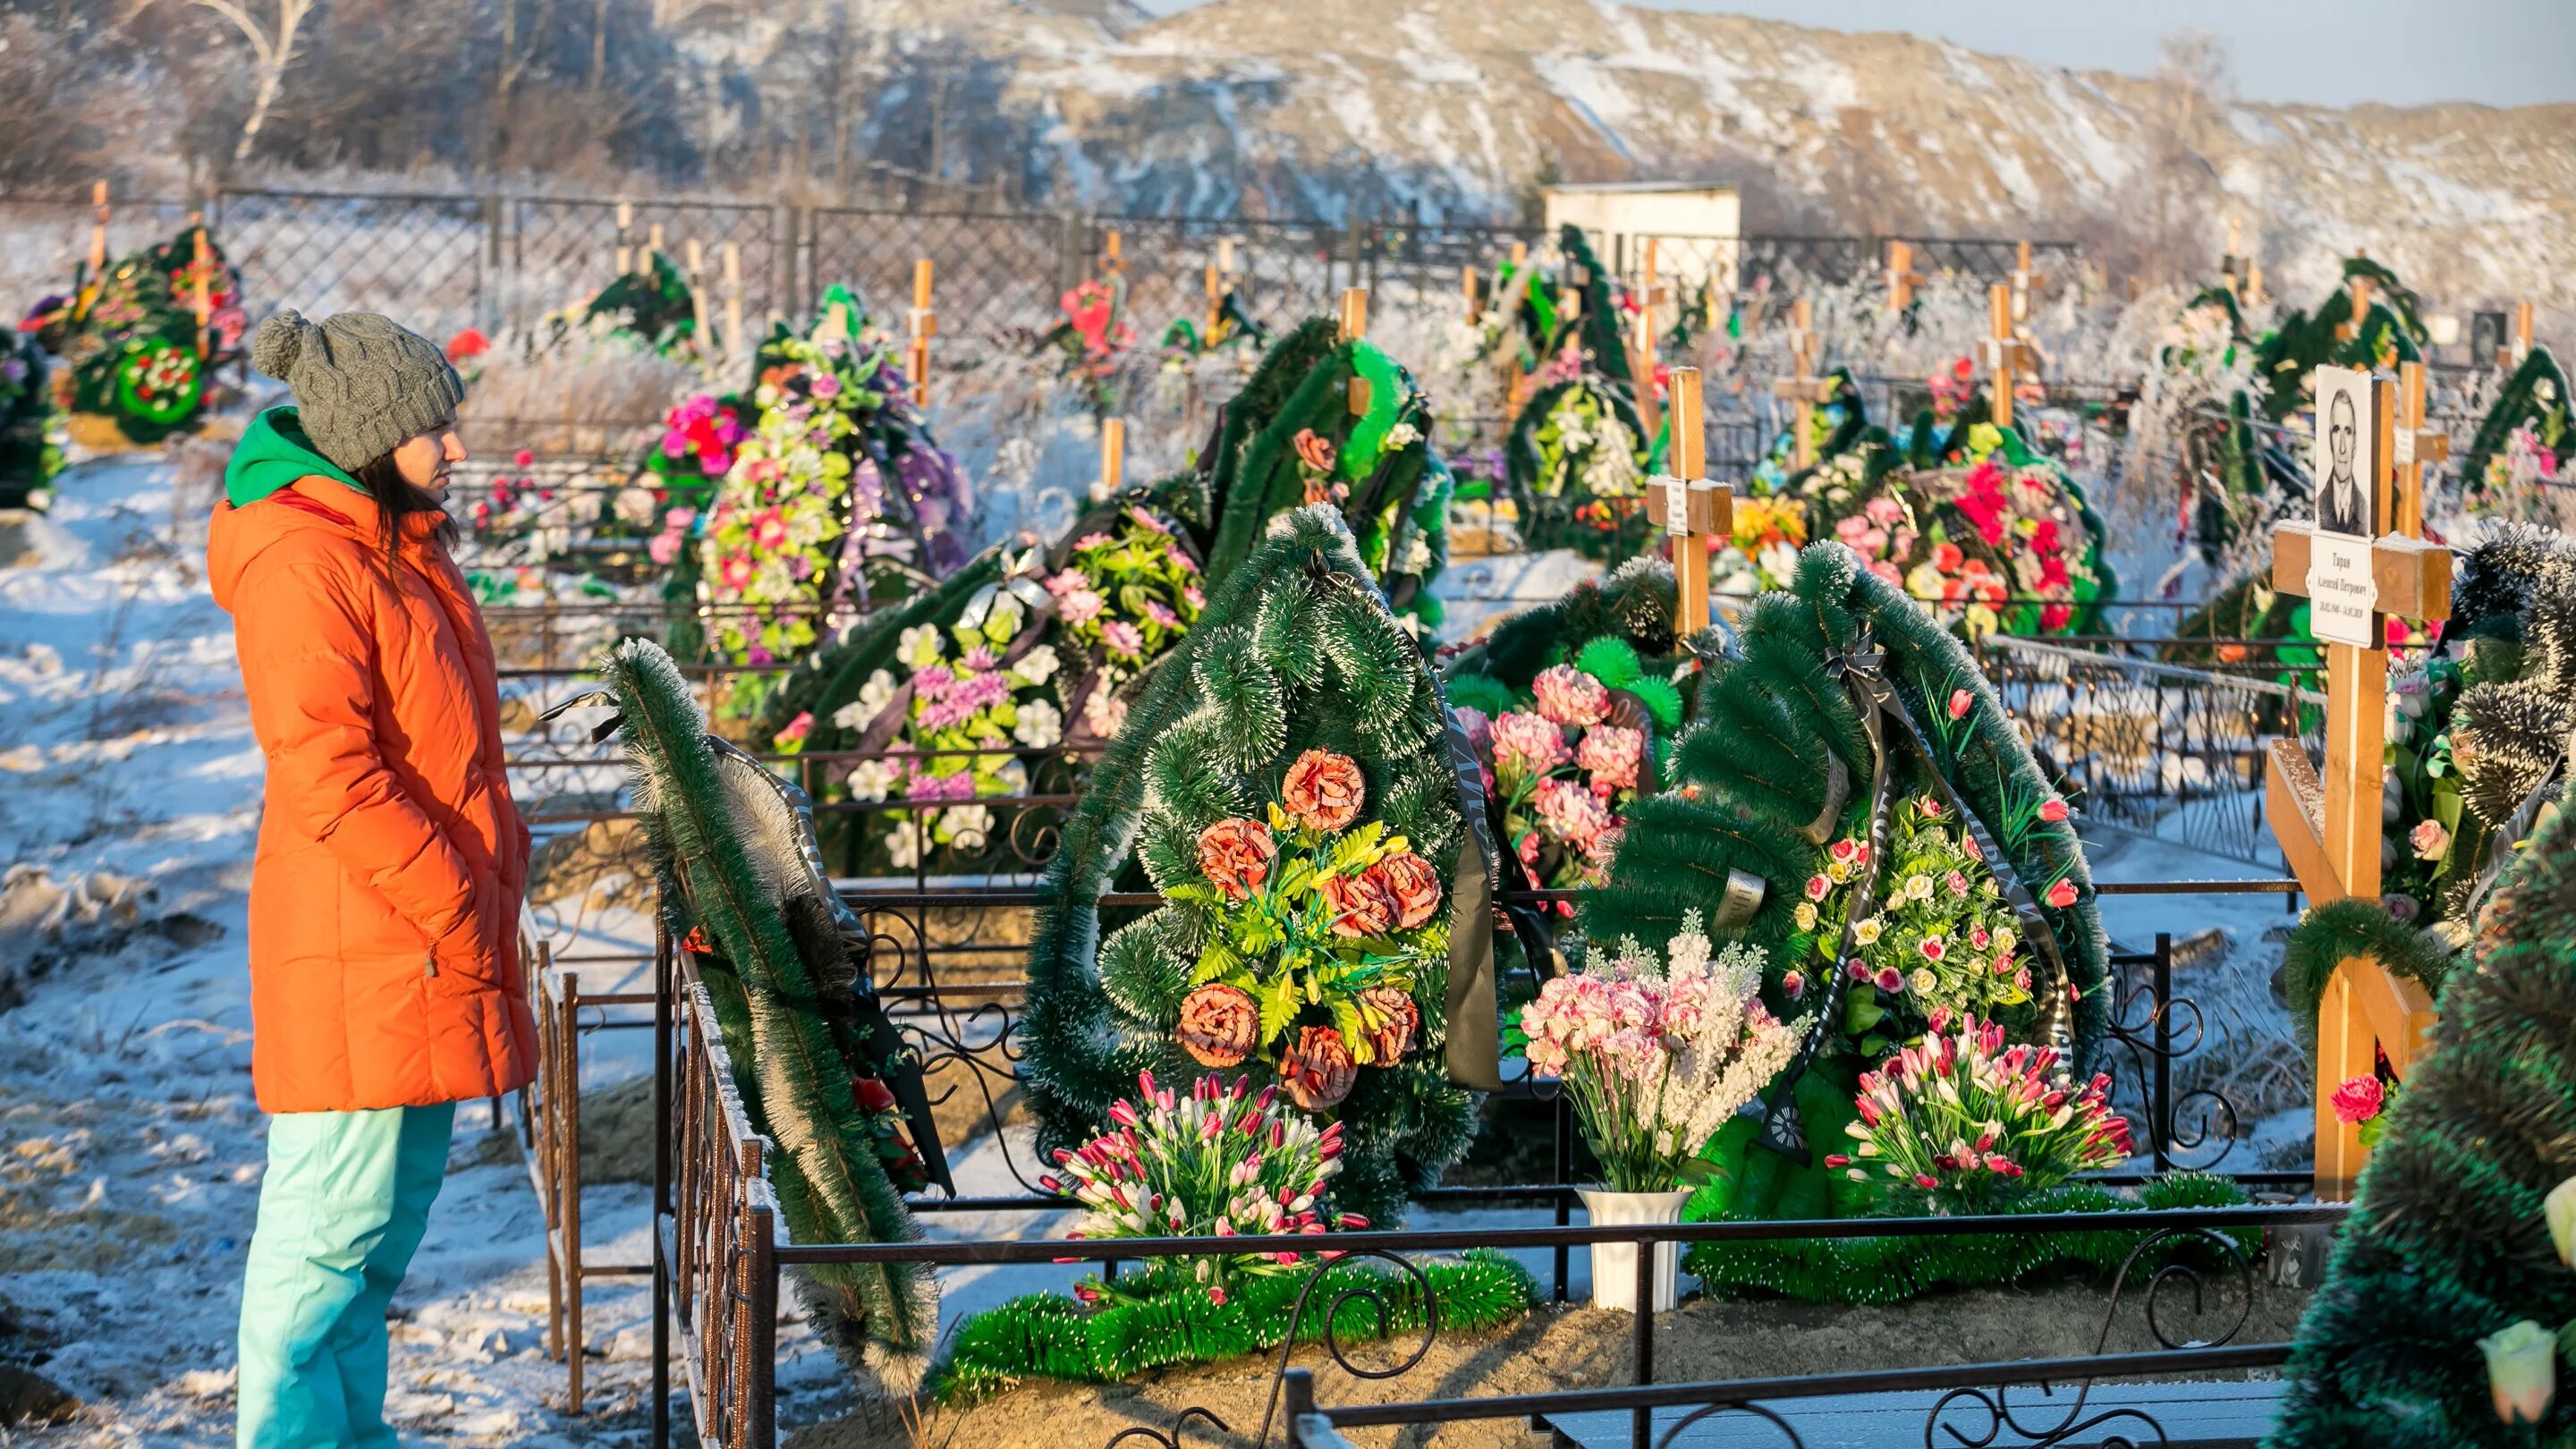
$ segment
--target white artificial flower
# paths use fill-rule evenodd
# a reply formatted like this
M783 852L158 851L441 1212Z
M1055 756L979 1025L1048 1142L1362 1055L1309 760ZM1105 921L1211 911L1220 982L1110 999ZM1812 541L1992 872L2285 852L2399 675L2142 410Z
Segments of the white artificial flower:
M1063 731L1062 713L1050 700L1038 699L1020 704L1016 707L1017 721L1012 730L1013 738L1030 749L1049 749L1061 740Z
M937 834L959 849L970 852L981 850L986 844L994 822L992 812L985 806L978 804L951 807L939 813Z
M1003 787L1003 793L1009 795L1026 795L1028 788L1028 771L1026 765L1017 758L1008 758L990 772L992 778Z
M862 687L858 699L861 707L871 719L889 704L898 690L897 682L889 671L881 668L874 671Z
M637 526L646 526L654 521L658 508L652 491L641 487L630 486L620 489L614 497L612 506L614 514L620 521Z
M911 821L899 820L885 837L891 864L898 870L911 870L919 864L917 826Z
M877 802L886 800L903 778L902 768L891 760L862 760L853 767L845 783L853 800Z
M1408 421L1399 421L1388 430L1384 444L1385 450L1390 452L1402 449L1420 440L1423 434Z
M1040 644L1027 651L1013 666L1010 673L1017 682L1029 685L1040 685L1046 683L1060 667L1060 657L1052 644Z
M938 626L931 624L923 624L904 629L899 637L898 660L910 668L918 670L938 662L944 653Z
M1427 572L1431 563L1431 554L1426 537L1417 531L1409 539L1403 567L1399 572L1420 576Z

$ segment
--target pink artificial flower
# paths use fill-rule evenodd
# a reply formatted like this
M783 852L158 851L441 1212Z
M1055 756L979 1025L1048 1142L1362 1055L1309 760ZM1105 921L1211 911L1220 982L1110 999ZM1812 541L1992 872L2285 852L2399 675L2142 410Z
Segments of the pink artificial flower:
M737 554L725 559L720 568L720 576L727 587L738 591L749 586L755 569L747 556Z
M801 741L809 736L814 722L812 712L806 711L800 713L778 732L775 738L780 741Z
M1973 704L1973 696L1966 688L1954 689L1948 700L1948 715L1954 720L1961 719L1968 714Z
M1205 597L1201 589L1196 584L1185 584L1181 591L1184 599L1194 611L1203 611L1206 606Z
M2385 1100L2384 1088L2375 1075L2360 1075L2345 1081L2331 1094L2330 1103L2338 1120L2348 1125L2356 1125L2377 1117L2383 1108Z
M1781 983L1782 991L1791 1001L1802 1000L1805 988L1805 981L1802 972L1792 969L1783 975Z
M1088 589L1079 589L1062 596L1059 602L1059 615L1066 624L1081 624L1098 617L1106 605L1101 595Z
M1811 876L1805 884L1804 893L1807 900L1811 902L1822 902L1830 892L1833 884L1825 874L1817 874Z
M810 385L810 391L813 396L826 399L836 397L843 389L838 375L828 372L817 374Z
M1592 726L1581 738L1576 748L1576 764L1590 775L1594 784L1617 790L1638 789L1640 764L1645 738L1640 730L1605 723Z
M1869 521L1883 527L1892 528L1903 520L1904 506L1896 499L1884 493L1870 499L1863 507Z
M1534 681L1533 690L1539 715L1560 725L1582 727L1598 723L1606 717L1608 709L1607 689L1596 679L1568 665L1555 665L1541 672Z
M1928 937L1918 943L1918 950L1926 960L1937 963L1943 960L1946 954L1946 945L1943 939L1937 935Z
M1516 710L1504 714L1491 721L1491 735L1496 768L1526 775L1541 775L1569 759L1561 728L1542 716Z
M2065 821L2069 815L2069 808L2062 798L2052 797L2039 806L2038 815L2041 820L2053 823Z
M2052 908L2065 909L2073 905L2078 897L2078 890L2069 879L2062 877L2049 887L2044 898Z
M1969 889L1969 883L1962 873L1954 870L1947 873L1945 877L1945 885L1953 896L1965 896Z
M1077 568L1067 568L1044 579L1043 584L1048 591L1060 598L1076 591L1089 589L1093 581L1087 574Z
M1904 989L1905 979L1902 973L1894 966L1883 966L1878 968L1874 976L1874 983L1880 990L1890 993L1899 993Z
M1602 837L1611 825L1607 811L1590 791L1569 781L1553 778L1541 781L1532 798L1533 807L1547 833L1589 855L1599 855L1602 850Z

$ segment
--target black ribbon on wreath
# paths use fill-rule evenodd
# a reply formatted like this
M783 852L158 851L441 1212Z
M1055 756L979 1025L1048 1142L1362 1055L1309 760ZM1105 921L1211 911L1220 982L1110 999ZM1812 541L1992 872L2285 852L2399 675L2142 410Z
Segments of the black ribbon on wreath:
M1793 1091L1837 1026L1853 975L1857 925L1882 906L1878 883L1886 855L1893 798L1890 747L1898 742L1910 745L1934 796L1969 835L2020 925L2022 937L2042 961L2050 979L2042 995L2041 1028L2046 1040L2059 1051L2061 1076L2066 1070L2071 1045L2070 976L2054 930L2003 850L1940 768L1940 757L1902 704L1885 673L1886 658L1864 631L1849 650L1828 650L1824 670L1847 691L1871 750L1868 857L1862 864L1815 1022L1795 1056L1773 1084L1757 1143L1806 1167L1813 1159ZM1834 788L1818 824L1824 828L1819 843L1830 840L1842 793ZM1832 760L1839 778L1842 763Z

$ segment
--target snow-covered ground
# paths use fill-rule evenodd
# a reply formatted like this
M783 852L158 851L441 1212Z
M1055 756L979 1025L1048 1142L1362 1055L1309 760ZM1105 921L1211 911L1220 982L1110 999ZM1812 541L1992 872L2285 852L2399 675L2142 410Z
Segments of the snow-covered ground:
M202 519L214 496L221 444L83 462L63 477L53 511L0 542L0 858L68 883L98 874L146 880L155 893L136 928L25 983L25 1002L0 1014L0 1296L16 1322L0 1322L0 1362L34 1365L88 1406L48 1438L79 1443L213 1445L230 1442L233 1339L241 1267L264 1157L264 1123L250 1095L244 898L257 821L261 762L248 730L227 618L205 594ZM645 1435L649 1297L640 1280L591 1281L590 1414L567 1418L563 1370L541 1352L545 1298L539 1209L516 1151L493 1139L483 1105L462 1109L450 1178L395 1312L392 1413L409 1441L514 1444L633 1441ZM2126 945L2222 924L2248 949L2283 918L2278 897L2112 899L2105 913ZM798 1324L783 1325L782 1422L811 1422L847 1401L837 1369ZM646 1189L606 1185L585 1193L588 1251L597 1262L636 1262L649 1255ZM2158 843L2105 842L2098 869L2106 880L2259 874ZM1073 1268L954 1270L945 1280L948 1319L1019 1293L1069 1282ZM636 949L643 923L614 910L559 923L558 955ZM587 1038L584 1077L602 1085L643 1069L645 1034L610 1031ZM1064 1229L1045 1215L936 1214L928 1222L939 1235L1030 1236ZM988 1139L960 1159L960 1189L972 1195L1013 1190L1000 1144ZM640 985L603 971L588 990ZM2269 970L2250 949L2231 970ZM1467 1221L1531 1221L1497 1209Z

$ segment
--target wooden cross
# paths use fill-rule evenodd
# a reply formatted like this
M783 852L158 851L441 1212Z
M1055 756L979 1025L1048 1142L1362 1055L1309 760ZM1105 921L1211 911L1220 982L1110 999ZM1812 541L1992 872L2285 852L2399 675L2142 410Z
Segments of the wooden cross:
M2370 310L2373 287L2373 280L2368 275L2356 275L2349 279L2348 288L2351 300L2350 317L2336 328L2336 340L2348 341L2358 336ZM2355 260L2366 259L2366 253L2356 250Z
M201 218L192 216L193 240L193 256L190 267L190 303L195 322L197 356L202 362L209 353L208 329L211 315L210 284L211 264L208 245Z
M2510 340L2499 356L2499 366L2508 369L2519 366L2529 355L2534 345L2535 304L2529 300L2517 304Z
M1639 314L1629 370L1636 383L1636 399L1640 421L1648 440L1661 429L1660 406L1653 375L1657 351L1657 313L1665 295L1658 283L1658 244L1656 238L1645 238L1643 248Z
M93 227L89 257L89 274L94 283L103 276L107 257L107 233L111 215L108 180L100 179L93 183Z
M1709 627L1711 620L1708 588L1710 539L1731 540L1732 488L1705 478L1701 374L1695 367L1676 367L1670 375L1671 474L1650 479L1645 492L1650 520L1671 538L1677 590L1676 625L1686 639Z
M2422 362L2408 362L2400 364L2397 409L2393 435L2395 525L2391 532L2411 538L2421 538L2424 530L2422 507L2426 465L2448 460L2451 442L2445 432L2424 427L2427 408L2427 374Z
M712 368L715 355L709 336L709 317L703 279L705 257L702 244L693 237L685 245L687 276L694 326L694 336L698 348L702 373Z
M1126 264L1123 258L1121 232L1112 228L1106 233L1100 268L1104 275L1115 276L1124 272Z
M2037 356L2030 344L2017 336L2013 324L2011 287L1999 282L1990 287L1990 334L1984 344L1989 373L1991 419L1998 428L2011 428L2013 421L2014 395L2018 377L2037 375Z
M1912 245L1904 241L1891 241L1888 246L1888 258L1885 276L1889 292L1889 310L1902 312L1912 304L1914 288L1924 281L1925 277L1912 269Z
M1235 268L1234 240L1229 237L1219 239L1216 259L1206 267L1203 283L1206 307L1206 318L1202 339L1203 345L1213 346L1223 323L1223 305L1225 297L1238 283Z
M1802 471L1816 462L1813 432L1813 407L1830 400L1835 388L1832 380L1814 376L1816 335L1812 328L1812 303L1804 297L1793 302L1790 338L1792 350L1792 377L1774 380L1772 387L1775 395L1791 403L1793 469Z
M1124 422L1122 418L1113 417L1102 420L1101 429L1100 476L1093 489L1094 501L1103 501L1116 495L1123 486Z
M2230 289L2241 301L2244 297L2247 280L2246 271L2247 262L2242 253L2242 219L2231 214L2227 219L2227 244L2222 259L2222 275L2227 278Z
M2025 240L2017 243L2016 267L2009 275L2012 292L2011 316L2018 336L2022 333L2029 316L2031 297L2038 287L2045 284L2047 278L2033 269L2033 251L2031 243Z
M749 342L744 330L744 317L740 243L727 240L722 249L722 266L725 292L726 342L729 373L739 378L746 369L750 353Z
M1462 264L1462 292L1465 319L1470 326L1480 325L1482 320L1482 294L1480 286L1480 271L1473 263Z
M2268 743L2265 807L2289 865L2313 904L2381 895L2381 812L2387 660L2385 646L2327 642L2327 742L2323 779L2294 734ZM2390 975L2365 957L2339 962L2319 1003L2315 1101L2316 1193L2321 1200L2348 1200L2364 1159L2357 1126L2341 1123L2332 1109L2332 1094L2343 1081L2374 1072L2380 1051L2401 1075L2422 1054L2433 1018L2433 1001L2417 983ZM2451 553L2421 538L2421 463L2407 469L2407 496L2392 498L2396 384L2372 380L2366 426L2375 440L2369 484L2379 516L2399 525L2376 540L2368 553L2377 611L2430 621L2449 617ZM2276 524L2272 586L2283 595L2306 596L2317 535L2312 522ZM2421 394L2418 390L2408 430L2421 428Z
M908 318L910 340L908 364L912 379L913 400L917 408L926 408L929 395L930 350L932 337L936 334L936 315L933 304L934 263L929 257L916 258L913 275L912 303Z
M1367 327L1369 292L1365 287L1349 287L1341 293L1337 332L1341 341L1350 342L1364 339ZM1368 410L1370 399L1369 382L1355 370L1347 384L1347 407L1351 417L1363 416Z

